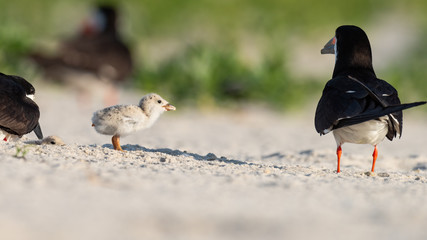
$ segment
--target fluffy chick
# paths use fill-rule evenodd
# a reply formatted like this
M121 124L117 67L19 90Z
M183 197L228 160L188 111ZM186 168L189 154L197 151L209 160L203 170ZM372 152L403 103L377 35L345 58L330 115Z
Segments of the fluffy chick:
M115 150L123 151L120 145L120 137L128 135L140 130L151 127L163 112L177 109L157 94L151 93L142 97L138 105L117 105L102 109L94 112L92 119L92 125L98 133L106 135L112 135L112 143Z

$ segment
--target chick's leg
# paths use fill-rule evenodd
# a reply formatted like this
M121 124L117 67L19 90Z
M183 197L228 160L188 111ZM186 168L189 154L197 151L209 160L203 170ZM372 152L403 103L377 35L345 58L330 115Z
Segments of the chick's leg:
M123 151L123 150L120 145L120 136L114 135L112 138L112 143L115 150Z

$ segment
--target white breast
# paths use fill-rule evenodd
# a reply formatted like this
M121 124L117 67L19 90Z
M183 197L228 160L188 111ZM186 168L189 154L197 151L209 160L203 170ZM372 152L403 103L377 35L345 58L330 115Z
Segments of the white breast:
M337 129L333 130L333 134L338 146L346 142L350 143L361 144L367 144L376 145L382 141L385 137L388 131L388 125L386 120L389 116L385 116L377 120L372 120L353 125L344 127Z

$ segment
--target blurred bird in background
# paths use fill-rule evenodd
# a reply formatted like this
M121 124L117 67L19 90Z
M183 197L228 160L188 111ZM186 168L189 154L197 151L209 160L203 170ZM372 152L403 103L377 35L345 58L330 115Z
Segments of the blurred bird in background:
M59 51L53 56L49 56L38 51L32 52L29 56L32 61L42 70L44 76L53 81L65 84L72 87L77 90L80 103L86 106L92 96L101 90L103 97L103 101L106 106L117 104L119 95L118 90L118 85L125 82L131 75L133 66L131 53L128 47L122 40L117 27L118 13L115 7L111 5L98 5L90 18L83 21L82 27L75 36L60 43Z

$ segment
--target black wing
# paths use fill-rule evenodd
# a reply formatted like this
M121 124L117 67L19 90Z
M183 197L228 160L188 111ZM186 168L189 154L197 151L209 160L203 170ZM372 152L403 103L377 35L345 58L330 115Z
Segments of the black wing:
M36 103L27 97L24 89L6 75L1 75L0 82L0 128L4 130L9 133L21 136L30 132L36 128L40 115L39 109Z
M377 118L384 115L392 114L398 124L401 125L402 119L402 111L398 108L390 109L388 113L383 111L390 106L399 105L400 101L398 97L397 92L392 86L383 80L377 79L364 82L359 81L355 81L353 77L345 76L338 76L328 82L326 85L316 110L315 125L317 132L324 134L331 130L341 127L350 125ZM401 128L395 130L400 133Z

